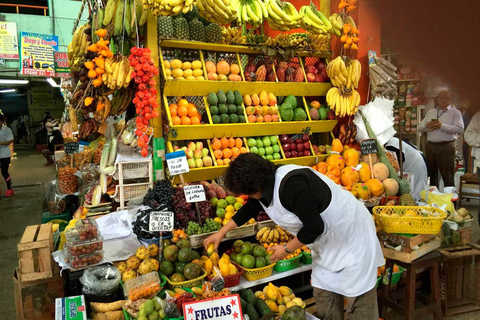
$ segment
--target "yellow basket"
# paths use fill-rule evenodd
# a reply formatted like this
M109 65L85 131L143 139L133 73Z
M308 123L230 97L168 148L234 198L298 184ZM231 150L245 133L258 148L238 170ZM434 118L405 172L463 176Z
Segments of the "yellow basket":
M244 270L243 277L249 281L253 281L261 279L268 277L272 274L275 263L269 265L261 268L249 269L243 267L233 262L232 262L236 267Z
M185 281L181 282L173 282L167 277L168 286L170 289L181 288L190 288L202 285L203 281L207 274L206 274L205 270L202 269L204 273L199 277L195 279Z
M388 233L420 234L437 234L440 232L443 221L446 217L446 213L436 208L430 207L400 206L378 206L373 208L373 212L377 222L384 231ZM402 216L408 209L414 212L418 215L422 213L422 211L427 211L438 216L439 217L424 217L420 216L416 217L408 217Z

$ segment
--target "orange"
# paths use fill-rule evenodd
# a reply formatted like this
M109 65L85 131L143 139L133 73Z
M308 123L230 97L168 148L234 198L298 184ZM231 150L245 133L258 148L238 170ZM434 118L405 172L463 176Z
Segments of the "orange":
M238 157L238 156L240 153L240 149L236 147L233 147L231 150L233 157Z
M172 117L177 116L177 109L171 106L170 107L170 113Z
M226 165L230 165L228 164L232 161L229 159L225 159L223 161L225 166Z
M229 137L229 148L233 148L235 145L235 140L232 136L230 139Z
M248 153L248 152L247 148L243 147L242 148L241 146L240 151L243 155L243 153Z
M215 158L217 159L221 159L223 155L223 152L220 150L215 150L214 153Z
M232 154L232 150L228 148L225 148L223 151L223 155L224 159L228 159L231 158Z
M177 111L179 117L182 117L187 116L188 112L188 111L187 107L181 106L180 106Z
M219 139L218 138L214 138L212 141L212 148L215 150L217 150L221 148L221 143Z
M216 161L218 166L220 166L224 165L224 163L222 159L217 159Z
M243 140L239 138L238 138L236 139L235 140L235 146L240 149L243 145Z
M181 124L184 125L190 125L191 123L191 119L189 117L185 116L184 115L181 119Z
M188 105L188 101L185 99L180 99L178 102L178 106L181 107L187 107Z
M172 103L172 105L171 103L169 107L172 108L177 109L178 108L177 104Z
M229 146L229 140L225 137L224 137L220 139L221 145L223 149L226 148L230 147Z
M194 104L189 104L188 107L188 116L192 118L193 117L195 117L198 113L197 109Z
M191 118L191 124L194 125L198 125L200 124L200 120L198 116L195 116Z
M179 125L181 124L181 120L180 117L176 116L172 116L172 121L174 125Z

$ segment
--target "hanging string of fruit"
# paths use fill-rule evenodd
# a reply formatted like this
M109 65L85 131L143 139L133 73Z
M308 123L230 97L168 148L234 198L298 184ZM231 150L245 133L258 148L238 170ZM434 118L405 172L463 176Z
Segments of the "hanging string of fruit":
M153 130L149 125L150 120L159 116L157 99L156 82L153 78L158 74L158 70L155 66L152 58L150 49L135 47L131 49L131 54L129 58L130 65L135 69L131 74L131 78L134 79L135 85L135 96L133 99L136 109L136 124L137 128L136 133L138 140L137 144L141 149L141 155L145 158L148 154L148 143Z
M357 0L341 0L338 6L339 11L341 12L332 14L329 18L329 20L332 26L332 33L339 37L343 45L343 49L358 50L359 35L360 33L353 18L349 14L356 8Z

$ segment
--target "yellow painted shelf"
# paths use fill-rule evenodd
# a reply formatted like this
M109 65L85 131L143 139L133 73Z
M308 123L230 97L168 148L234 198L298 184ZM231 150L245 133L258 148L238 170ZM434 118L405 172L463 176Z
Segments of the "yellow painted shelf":
M209 180L216 179L223 174L227 166L211 166L213 167L208 167L192 169L187 173L183 174L183 177L186 183L191 182L196 182L204 180ZM303 166L312 166L319 162L324 161L328 155L324 154L325 155L302 157L293 158L285 159L273 160L272 162L277 165L281 165L292 164ZM173 183L176 184L180 183L180 177L175 175Z
M327 92L332 86L330 83L324 83L288 82L284 83L280 82L258 82L236 81L212 81L206 80L202 81L194 80L167 80L163 89L163 95L168 96L206 96L211 92L216 92L220 89L224 91L232 90L233 91L238 90L243 95L257 93L263 91L270 92L277 96L285 96L291 94L298 96L325 96Z
M168 140L187 140L210 139L215 137L220 138L224 136L244 137L289 134L298 134L307 128L310 128L310 133L328 132L332 131L338 120L324 120L322 121L302 121L280 122L258 123L229 124L201 125L180 125L172 126L168 136Z
M227 52L231 52L243 54L263 54L263 52L259 49L252 48L245 45L234 45L218 44L201 42L193 41L171 40L161 40L158 44L162 47L168 48L191 49L196 49L212 51ZM330 58L332 54L331 52L318 52L298 51L296 54L303 57L309 57Z

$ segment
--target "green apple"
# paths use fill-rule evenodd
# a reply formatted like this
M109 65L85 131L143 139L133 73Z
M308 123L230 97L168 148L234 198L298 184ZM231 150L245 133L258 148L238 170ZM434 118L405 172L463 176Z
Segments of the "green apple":
M256 140L252 138L249 138L247 142L248 145L251 149L251 147L255 147L256 145Z
M265 147L269 147L271 145L271 141L270 141L269 137L264 137L262 140L263 143Z
M272 147L274 153L279 153L280 151L280 146L279 148L278 144L273 144Z
M221 208L219 208L216 210L216 214L218 218L219 217L223 219L224 219L226 211L225 213L225 209Z
M269 146L265 148L265 153L268 155L272 155L273 153L273 148Z
M273 160L273 156L271 155L266 155L266 157L265 155L266 159L270 161Z
M270 136L270 140L272 145L273 145L277 144L278 140L276 136Z
M264 156L266 152L265 148L261 147L263 148L259 148L258 150L258 154L262 156Z
M273 155L273 159L276 160L281 159L281 157L280 153L274 153Z
M260 148L264 147L264 145L261 139L257 139L256 141L256 145L259 149Z
M255 146L254 146L250 148L250 152L256 154L260 153L259 152L258 148Z

